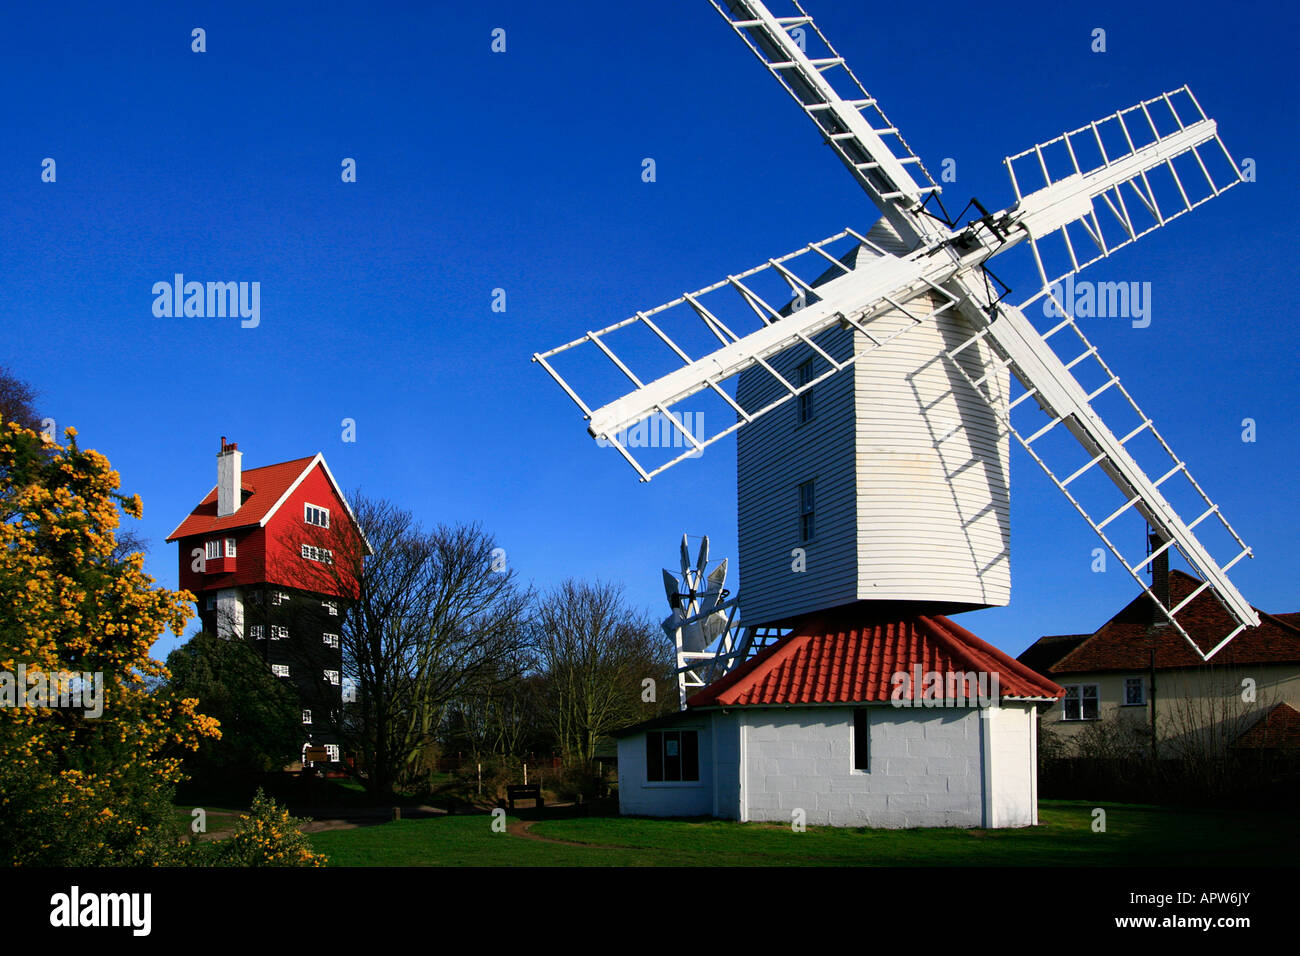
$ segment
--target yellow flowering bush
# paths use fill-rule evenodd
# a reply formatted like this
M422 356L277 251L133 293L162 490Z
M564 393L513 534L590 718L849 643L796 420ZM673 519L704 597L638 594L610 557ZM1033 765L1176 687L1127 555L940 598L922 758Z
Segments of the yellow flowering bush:
M143 555L114 556L119 510L138 518L142 507L139 497L118 494L120 478L103 455L77 447L75 429L67 429L64 447L16 423L0 424L0 675L46 675L62 672L102 675L101 714L82 708L14 705L12 698L0 707L0 862L10 865L131 865L179 862L185 836L169 799L184 755L220 733L215 721L196 712L196 701L152 693L152 685L168 676L164 665L150 657L149 648L165 627L180 635L191 612L192 594L159 588L143 570Z
M326 857L313 852L308 837L297 828L309 821L292 817L284 807L279 806L259 788L252 803L251 812L240 816L234 834L219 845L214 862L222 866L241 866L320 867L326 864Z

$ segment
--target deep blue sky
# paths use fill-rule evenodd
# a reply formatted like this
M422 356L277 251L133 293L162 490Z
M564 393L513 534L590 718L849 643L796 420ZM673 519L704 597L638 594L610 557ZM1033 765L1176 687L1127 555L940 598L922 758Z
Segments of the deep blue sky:
M735 555L734 442L642 485L614 452L596 448L572 404L530 360L531 354L851 225L865 231L877 215L802 115L704 0L664 3L313 4L269 12L260 4L43 4L5 13L0 39L4 126L0 155L2 361L41 391L40 408L112 459L127 491L144 497L149 572L175 587L177 551L162 540L212 484L219 436L239 441L247 468L322 451L342 485L391 498L431 522L479 521L497 536L520 574L545 589L569 574L623 580L634 603L659 618L665 613L658 569L673 562L680 533L711 534L715 556ZM1265 610L1297 611L1297 331L1288 302L1299 208L1292 91L1298 18L1292 4L866 4L808 0L811 13L933 171L952 156L960 177L945 193L951 210L974 194L992 209L1010 204L1001 158L1161 91L1189 83L1236 157L1256 160L1259 182L1242 186L1089 271L1086 278L1153 282L1153 326L1095 319L1087 331L1258 554L1234 576L1247 597ZM1010 607L962 616L961 623L1013 654L1042 634L1092 630L1134 593L1124 572L1089 573L1094 536L1025 456L1013 457L1013 600ZM242 330L237 319L154 318L151 285L180 272L193 279L261 282L261 326ZM358 182L340 182L342 158L357 159ZM192 27L207 30L207 53L190 52ZM1089 51L1092 28L1107 30L1107 53ZM1258 420L1257 443L1240 441L1242 418ZM40 182L42 158L57 160L57 183ZM656 158L658 182L641 182L642 158ZM489 51L494 27L507 30L507 53ZM507 289L507 313L490 311L493 288ZM342 418L357 420L357 443L341 442Z

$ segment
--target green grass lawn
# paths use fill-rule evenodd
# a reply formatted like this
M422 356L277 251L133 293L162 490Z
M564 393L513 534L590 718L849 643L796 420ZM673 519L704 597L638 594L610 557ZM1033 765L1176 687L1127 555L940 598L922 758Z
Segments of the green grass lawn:
M1157 807L1043 800L1039 827L1010 830L925 829L921 830L872 830L811 827L801 834L779 825L609 817L541 821L531 831L539 836L591 844L585 847L548 843L491 830L489 816L448 816L312 834L313 846L337 866L469 865L474 866L944 866L979 865L1071 866L1294 865L1300 858L1300 818L1276 814L1193 811ZM1099 805L1106 809L1106 832L1092 832L1092 810Z

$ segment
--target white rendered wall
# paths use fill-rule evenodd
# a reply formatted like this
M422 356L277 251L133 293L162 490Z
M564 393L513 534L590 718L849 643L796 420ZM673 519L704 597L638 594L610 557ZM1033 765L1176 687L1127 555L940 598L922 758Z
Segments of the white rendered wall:
M979 827L983 820L982 744L979 712L969 708L896 708L887 705L870 707L870 768L865 772L853 770L853 707L817 707L782 709L748 708L743 715L746 760L743 798L748 820L790 823L796 807L804 810L807 825L864 826L887 828L951 826Z
M1034 825L1037 821L1036 800L1037 793L1035 740L1036 728L1033 707L1007 705L989 709L987 719L989 726L988 745L991 769L990 806L993 827L1018 827Z

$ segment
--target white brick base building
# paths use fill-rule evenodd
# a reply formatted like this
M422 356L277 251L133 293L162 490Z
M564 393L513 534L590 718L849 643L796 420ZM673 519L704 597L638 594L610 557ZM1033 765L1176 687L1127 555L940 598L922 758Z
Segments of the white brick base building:
M1061 689L942 617L923 617L859 627L821 617L690 699L686 711L626 729L619 736L620 812L652 816L707 816L744 821L793 822L799 810L806 825L885 827L1019 827L1037 823L1035 704L1058 699ZM945 694L951 687L982 687L985 693ZM928 674L961 674L954 682L930 680Z

